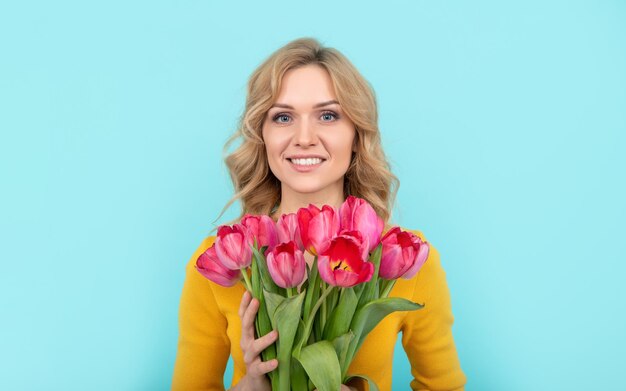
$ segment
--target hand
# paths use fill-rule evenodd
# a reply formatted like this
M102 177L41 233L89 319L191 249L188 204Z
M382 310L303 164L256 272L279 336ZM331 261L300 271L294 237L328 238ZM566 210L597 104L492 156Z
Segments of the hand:
M252 297L251 293L247 291L243 295L238 313L242 321L242 328L240 345L243 353L244 362L246 366L246 374L238 385L237 389L246 390L271 390L271 385L265 374L275 369L278 365L278 360L274 359L264 362L261 359L260 353L277 339L277 331L275 330L255 340L255 331L254 320L259 307L259 303L258 299Z

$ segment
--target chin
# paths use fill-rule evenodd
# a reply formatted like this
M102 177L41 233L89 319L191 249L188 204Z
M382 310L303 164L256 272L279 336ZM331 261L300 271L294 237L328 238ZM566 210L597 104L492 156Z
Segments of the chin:
M306 194L315 193L320 191L329 186L327 184L325 185L311 178L312 179L306 180L300 180L296 182L283 183L293 191L299 193Z

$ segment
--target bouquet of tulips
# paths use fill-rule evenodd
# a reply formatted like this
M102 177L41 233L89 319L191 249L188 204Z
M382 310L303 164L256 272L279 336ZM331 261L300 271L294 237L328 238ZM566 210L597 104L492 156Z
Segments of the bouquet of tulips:
M365 375L347 373L348 367L369 332L386 316L395 311L417 310L424 306L405 299L388 296L398 277L411 278L419 271L428 256L429 244L412 233L393 226L383 237L384 222L364 199L349 196L339 209L326 205L320 209L312 204L296 213L282 215L276 223L268 216L245 215L239 224L219 227L214 244L197 258L196 269L205 277L222 286L233 286L241 280L260 304L255 323L258 338L277 328L280 339L262 352L263 361L278 358L278 368L268 374L274 391L305 390L334 391L353 377L361 377L367 381L371 390L377 390L377 386ZM305 262L304 251L315 256L311 267Z

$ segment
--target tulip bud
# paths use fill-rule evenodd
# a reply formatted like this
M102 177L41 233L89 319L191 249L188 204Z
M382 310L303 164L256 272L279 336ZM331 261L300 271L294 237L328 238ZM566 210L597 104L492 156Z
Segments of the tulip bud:
M268 215L253 215L245 214L240 223L247 228L253 238L256 238L258 247L259 249L266 245L270 251L272 249L279 243L278 238L277 228L273 220Z
M278 235L278 243L286 243L290 241L294 241L299 249L304 252L304 246L300 234L300 230L298 224L298 218L296 213L291 213L282 215L278 220L276 224Z
M228 268L234 270L245 268L251 265L252 257L252 251L251 247L253 243L251 235L247 228L240 224L236 224L232 226L221 226L218 228L217 237L215 242L216 254L223 265Z
M206 278L224 287L230 287L236 284L240 280L241 276L240 270L231 270L224 266L219 260L216 253L215 246L213 245L200 255L197 260L195 267L198 272Z
M297 248L295 242L289 241L289 242L280 244L273 250L268 252L266 256L268 269L272 278L277 285L284 288L289 288L296 287L303 282L305 275L305 260L302 251Z
M390 280L400 278L410 279L418 272L425 262L427 258L429 250L429 246L427 242L423 241L413 233L407 231L403 231L398 227L394 227L385 234L381 241L383 245L381 261L379 272L380 277Z
M368 239L369 245L368 251L371 252L379 244L384 226L384 221L376 213L370 204L363 199L352 196L348 196L341 206L339 210L342 231L347 230L349 231L356 230L360 231Z
M306 250L313 255L317 255L326 249L331 239L338 235L340 230L340 222L338 212L332 207L328 205L324 205L321 210L311 203L308 208L300 208L297 213L299 229L303 245Z

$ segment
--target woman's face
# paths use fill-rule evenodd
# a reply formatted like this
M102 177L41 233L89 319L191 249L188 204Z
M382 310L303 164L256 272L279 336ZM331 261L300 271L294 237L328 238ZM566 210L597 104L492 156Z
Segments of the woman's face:
M283 78L280 92L276 102L268 112L263 125L263 137L271 171L281 181L283 200L287 196L296 196L310 201L311 197L301 197L305 194L314 196L312 198L327 200L343 199L343 186L344 176L349 166L354 148L355 130L354 125L343 112L334 93L333 85L329 75L325 69L317 65L308 65L287 71Z

